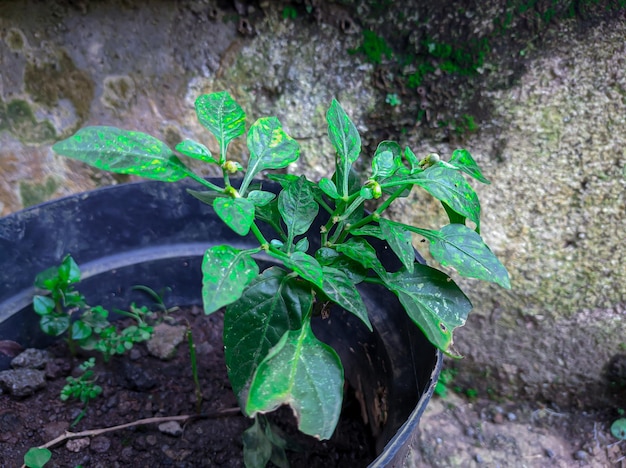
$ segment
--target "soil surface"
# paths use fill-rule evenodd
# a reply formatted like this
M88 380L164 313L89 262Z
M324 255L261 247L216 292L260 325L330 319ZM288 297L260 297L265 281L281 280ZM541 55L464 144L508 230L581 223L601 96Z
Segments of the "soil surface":
M187 342L179 343L174 358L163 361L150 355L144 343L136 344L131 351L122 356L114 356L106 366L98 355L95 371L104 393L88 405L85 416L73 427L69 426L82 411L82 404L76 400L61 402L59 394L71 369L84 361L83 356L71 361L65 342L60 342L49 349L57 357L47 366L48 380L46 388L24 399L16 399L4 394L0 395L0 468L20 467L27 449L47 443L66 431L77 432L120 425L141 419L196 414L196 401ZM205 317L198 307L170 314L178 325L191 324L195 344L203 399L199 418L173 423L173 431L177 432L176 424L180 424L180 435L167 434L171 429L158 423L143 425L64 441L52 448L52 459L45 467L118 467L122 466L153 467L161 466L184 467L214 466L235 467L243 466L242 432L251 426L251 421L240 413L227 377L222 346L222 313ZM269 419L283 431L294 450L286 451L290 464L295 467L366 466L374 457L368 431L361 421L358 402L347 395L339 425L331 441L320 442L297 431L291 411L285 406Z

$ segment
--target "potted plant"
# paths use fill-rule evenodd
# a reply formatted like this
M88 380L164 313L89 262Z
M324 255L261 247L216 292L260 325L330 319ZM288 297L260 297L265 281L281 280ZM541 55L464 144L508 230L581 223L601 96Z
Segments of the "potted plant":
M57 153L83 161L101 169L173 183L176 191L186 189L192 197L173 208L174 213L190 209L214 211L210 226L189 226L191 240L177 247L195 258L209 232L216 235L194 274L201 272L201 298L206 315L224 308L224 346L229 377L243 413L253 418L287 404L293 409L300 431L323 440L333 435L341 410L345 376L352 386L359 387L381 455L373 464L389 464L399 461L435 381L440 357L435 348L451 354L452 331L464 323L472 305L447 274L417 261L410 234L415 233L427 239L432 257L443 265L453 267L461 275L491 281L509 288L508 273L480 237L480 206L476 194L461 172L487 183L468 151L458 149L447 162L432 154L420 159L407 147L403 151L396 142L382 141L372 157L372 172L364 182L351 169L361 152L359 132L336 100L327 112L329 138L336 151L334 176L313 182L304 175L267 174L273 183L257 180L265 171L285 168L299 158L299 144L287 135L276 117L259 118L247 131L247 146L250 152L246 167L228 158L228 143L246 133L245 113L227 92L199 96L195 106L199 120L217 139L220 154L214 155L203 144L186 139L175 147L177 154L220 166L224 178L210 181L199 177L165 144L147 134L110 127L87 127L52 147ZM387 219L384 212L397 198L406 196L417 185L442 202L451 222L439 230L428 230ZM84 263L83 267L102 287L102 279L91 268L135 276L148 262L130 260L123 253L133 232L115 232L116 217L134 215L124 214L123 203L106 206L110 224L99 235L104 244L99 265ZM149 184L144 192L140 209L158 205L157 199L170 197L162 184ZM139 254L163 258L158 238ZM406 353L427 366L416 371L401 365ZM153 211L151 224L168 226L169 212ZM363 371L365 361L371 369L390 367L384 380ZM196 281L178 283L176 272L172 277L172 289L185 288ZM263 431L250 431L247 436L258 439L268 438ZM192 190L183 178L195 181L204 191ZM227 241L223 225L239 236ZM374 354L359 343L371 343L378 351ZM410 372L413 382L403 382L398 378ZM85 244L78 246L79 253L94 250ZM106 240L108 236L122 239L113 246ZM25 301L25 294L6 302ZM401 443L384 449L394 438ZM424 397L416 404L416 390ZM3 230L17 229L9 222ZM363 207L371 200L371 212ZM395 403L404 410L392 410ZM468 219L476 228L465 226ZM371 379L374 386L363 387Z

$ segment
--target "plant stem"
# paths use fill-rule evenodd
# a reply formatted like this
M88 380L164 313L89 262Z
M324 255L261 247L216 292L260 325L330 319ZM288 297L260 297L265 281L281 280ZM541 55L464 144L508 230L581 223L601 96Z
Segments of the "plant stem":
M186 168L186 172L188 176L194 180L202 185L220 193L224 193L224 189L210 182L199 176L190 170Z
M191 328L188 323L187 332L187 336L190 355L190 359L195 387L196 405L196 412L199 414L201 410L202 400L202 393L198 375L196 353L196 348L193 339Z

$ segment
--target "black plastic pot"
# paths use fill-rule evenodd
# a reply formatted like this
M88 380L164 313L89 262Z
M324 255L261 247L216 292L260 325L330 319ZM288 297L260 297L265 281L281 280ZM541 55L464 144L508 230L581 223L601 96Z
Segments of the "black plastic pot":
M90 303L101 304L110 309L125 309L132 300L141 304L143 297L131 287L140 283L156 290L170 288L166 298L169 305L201 304L201 262L204 251L212 245L228 243L244 248L257 245L256 239L237 236L218 219L211 208L186 193L186 187L198 188L187 183L140 182L104 188L50 202L12 214L0 220L0 338L16 341L25 347L42 347L51 340L39 330L38 320L32 309L33 281L37 273L50 266L58 264L65 254L70 252L82 270L80 289ZM338 310L332 311L330 319L314 322L314 331L319 338L334 347L341 356L347 380L365 400L368 423L376 440L376 458L370 466L401 466L416 435L419 420L432 394L441 365L441 355L407 317L395 296L382 287L361 288L374 330L371 334L354 315ZM395 255L380 241L378 247L382 263L397 263ZM9 366L6 360L0 363L0 370ZM272 190L272 184L265 183L265 189Z

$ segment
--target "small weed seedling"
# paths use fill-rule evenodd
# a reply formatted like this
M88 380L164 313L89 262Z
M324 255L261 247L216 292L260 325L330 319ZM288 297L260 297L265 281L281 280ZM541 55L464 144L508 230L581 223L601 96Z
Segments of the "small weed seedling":
M455 268L459 275L494 282L509 289L509 274L480 237L480 201L463 174L488 184L468 150L458 149L447 162L432 154L420 159L408 148L391 141L381 141L372 157L371 172L363 179L351 169L361 153L361 139L355 126L339 103L334 99L326 115L330 141L336 152L333 177L312 181L304 175L269 175L281 188L277 194L267 190L255 179L266 171L284 169L299 159L300 145L286 133L277 117L261 117L247 129L248 162L245 167L226 156L230 142L246 133L246 114L226 91L200 96L194 104L199 121L216 137L219 153L214 156L204 144L191 140L182 141L173 150L159 140L144 133L109 127L87 127L52 147L57 153L89 163L97 168L169 182L190 177L207 190L189 192L212 207L219 218L239 236L252 235L258 242L258 247L242 250L234 245L220 245L207 249L202 263L204 312L209 315L225 307L224 336L226 363L232 387L245 414L253 418L287 404L293 408L300 430L319 439L329 439L336 427L342 405L345 374L337 352L314 336L310 321L334 303L357 317L369 330L373 330L367 310L356 285L363 282L383 286L396 295L410 318L435 346L450 354L453 329L464 324L471 307L469 300L445 272L416 262L410 235L417 234L427 240L432 257L442 265ZM440 201L451 222L436 231L398 222L384 215L394 201L409 194L416 186ZM247 433L244 458L254 457L260 466L269 460L265 442L252 434L267 434L266 427ZM218 185L197 175L180 158L184 156L220 167L224 176ZM384 239L402 266L389 272L378 258L370 238ZM261 272L255 258L260 252L271 258L276 265ZM309 230L321 210L326 220L320 229ZM379 200L373 213L363 209L366 200ZM258 223L266 223L275 232L266 238ZM242 177L236 184L230 178L238 173Z
M102 388L95 383L96 378L92 369L95 365L95 358L92 357L78 366L83 373L77 378L70 376L66 378L67 384L61 389L60 399L63 401L73 398L80 400L84 405L83 409L71 425L72 428L81 420L90 401L98 397L102 392Z

